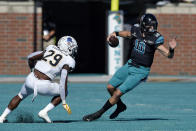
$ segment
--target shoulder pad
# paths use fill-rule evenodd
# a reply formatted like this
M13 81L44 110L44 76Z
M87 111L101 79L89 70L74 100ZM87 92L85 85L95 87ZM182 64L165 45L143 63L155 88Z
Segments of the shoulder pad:
M164 43L164 39L162 35L160 35L156 40L155 44L163 44Z
M66 59L66 63L64 64L67 64L70 68L72 70L76 69L75 68L75 61L71 56L67 56Z
M44 51L38 51L34 52L28 55L27 58L28 59L32 57L42 53Z
M158 38L158 37L162 35L158 32L157 32L153 35Z
M140 28L139 24L134 24L131 29L131 32L132 36L136 37L140 29Z
M51 45L47 46L45 50L47 50L51 49L54 45Z

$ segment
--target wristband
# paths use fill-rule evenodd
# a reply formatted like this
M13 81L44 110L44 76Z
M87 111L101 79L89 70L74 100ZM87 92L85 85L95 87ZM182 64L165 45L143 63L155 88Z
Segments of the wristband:
M119 36L119 32L115 32L116 36Z
M62 103L63 105L67 103L66 102L65 100L62 100Z
M169 52L172 53L174 52L174 48L173 50L170 46L169 48Z
M169 48L169 53L168 58L173 58L174 54L174 48L173 50L170 46Z

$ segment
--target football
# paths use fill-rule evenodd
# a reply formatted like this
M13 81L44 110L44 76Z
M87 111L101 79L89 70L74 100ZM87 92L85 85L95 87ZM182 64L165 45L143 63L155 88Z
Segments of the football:
M117 47L119 45L119 41L117 37L113 36L112 35L109 39L109 45L112 47Z

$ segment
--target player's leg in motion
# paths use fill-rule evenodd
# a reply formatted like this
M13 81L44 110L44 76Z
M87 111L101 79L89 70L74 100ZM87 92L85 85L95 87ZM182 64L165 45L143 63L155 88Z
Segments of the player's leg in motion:
M19 104L22 100L18 95L12 98L12 99L5 110L4 111L0 117L0 123L3 123L6 119L6 118Z
M115 112L110 116L110 118L114 118L118 116L119 113L125 110L126 110L126 105L121 101L120 97L126 93L127 92L126 90L127 86L123 86L123 90L122 91L121 86L125 84L123 83L130 80L128 78L130 74L129 72L128 74L129 66L127 62L126 64L116 71L116 72L110 80L108 85L107 88L111 96L111 97L100 110L94 113L83 117L83 120L86 121L91 121L99 118L105 112L109 109L115 104L117 104L117 108ZM125 85L128 85L128 89L130 86L130 82L127 82L129 83ZM119 108L122 107L124 108Z
M17 107L23 99L25 99L28 95L32 94L33 91L29 90L28 91L25 85L26 84L23 84L23 85L20 92L19 93L19 94L13 97L7 107L4 111L0 117L0 123L3 123L6 119L7 116L16 108L17 108Z
M49 118L48 113L50 111L55 107L61 103L61 100L60 95L58 96L54 96L49 104L41 110L38 114L38 116L44 120L49 123L52 123L51 119Z
M119 114L120 113L126 110L127 109L126 105L122 102L120 98L119 99L117 103L117 107L115 111L110 115L110 119L112 119L116 118ZM108 84L107 87L107 89L111 96L112 96L114 92L114 91L117 89L112 86L113 85Z
M55 108L55 107L61 103L60 93L59 84L48 81L39 81L38 84L38 94L46 96L54 96L49 104L42 109L38 114L38 116L44 120L45 121L49 123L53 123L52 122L48 115L48 112Z
M104 113L109 109L115 104L119 101L120 97L124 94L118 89L116 89L113 93L112 97L107 101L101 109L94 113L89 115L84 116L83 119L85 121L90 121L95 120L101 117L103 113Z
M118 89L113 87L119 87L126 79L128 75L128 64L126 64L119 69L118 70L113 76L110 80L108 85L107 88L111 96L111 97L100 110L94 113L83 117L83 120L86 121L91 121L97 119L105 112L115 104L119 101L118 105L122 105L122 100L121 102L120 97L124 94Z

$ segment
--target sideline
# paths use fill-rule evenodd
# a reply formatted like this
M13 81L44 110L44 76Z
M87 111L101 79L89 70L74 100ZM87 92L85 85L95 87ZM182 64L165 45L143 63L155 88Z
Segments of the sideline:
M68 79L69 82L76 83L107 83L111 77L112 76L104 75L91 75L85 74L87 75L70 75ZM156 76L150 75L148 78L147 82L196 82L196 76ZM26 76L18 76L20 77L14 76L0 76L0 83L24 83ZM60 77L57 77L54 81L58 82Z

